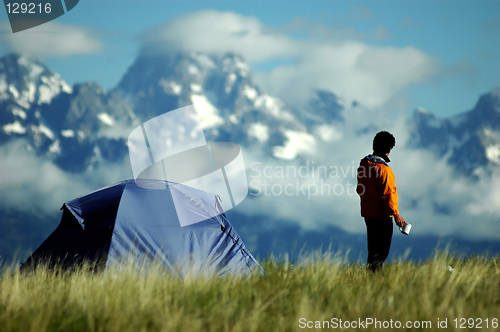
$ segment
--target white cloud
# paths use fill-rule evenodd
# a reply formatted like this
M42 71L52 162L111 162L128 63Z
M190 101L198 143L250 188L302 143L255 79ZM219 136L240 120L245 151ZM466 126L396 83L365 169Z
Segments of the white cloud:
M5 49L11 51L34 56L41 57L53 56L62 57L80 54L90 54L98 52L102 47L101 42L92 36L92 32L84 27L65 25L55 22L49 22L42 25L26 30L15 33L2 34L1 40Z
M295 49L295 42L287 36L266 31L266 27L256 18L243 16L232 12L204 11L187 15L175 20L170 21L143 32L139 37L143 42L142 52L161 52L167 50L178 49L190 52L201 52L218 53L231 51L243 54L248 61L260 61L279 56L287 55Z
M403 48L375 46L354 39L324 38L315 38L313 29L311 39L294 38L281 29L267 27L256 18L244 16L230 12L204 11L190 14L155 27L141 34L142 52L162 52L177 49L189 52L201 52L222 53L230 51L241 54L251 63L283 58L297 60L292 63L286 62L269 72L262 72L255 75L256 82L266 91L283 99L290 104L304 103L310 96L312 89L328 89L343 97L348 102L356 100L370 107L381 106L409 86L430 80L441 70L438 61L421 50L410 46Z
M15 140L0 147L0 199L3 206L15 207L24 210L32 208L38 208L47 213L51 214L57 212L64 202L86 194L107 185L133 177L128 161L128 157L120 163L110 164L102 163L98 170L90 170L80 174L63 171L49 159L39 156L33 151L28 151L26 147L28 143L23 140Z
M438 70L437 61L414 47L400 48L371 46L362 42L350 41L352 42L334 43L321 45L310 42L307 51L301 55L301 61L295 64L278 67L271 72L256 74L256 80L265 90L281 97L290 103L300 103L310 97L310 90L315 89L325 89L330 90L341 96L349 103L355 99L369 107L381 106L410 85L424 82L432 77Z
M345 110L345 124L333 127L339 139L323 142L318 138L316 153L301 162L297 159L285 161L262 155L257 149L243 150L249 185L262 192L256 197L247 197L235 210L250 215L269 216L271 221L277 219L300 225L304 230L313 229L321 231L325 225L334 225L348 232L364 234L365 226L360 214L359 197L355 192L356 170L360 159L371 152L371 143L374 135L381 127L396 135L396 147L391 153L391 165L396 175L401 213L406 220L413 224L412 235L456 236L471 239L500 239L500 178L499 174L476 181L457 175L443 158L438 158L428 151L409 149L405 147L409 130L404 116L392 121L382 118L369 117L371 110L358 107ZM39 208L48 213L57 212L63 202L82 196L103 186L133 177L128 158L113 164L101 164L97 170L92 170L79 174L64 172L47 159L27 150L25 141L17 140L0 147L0 200L3 205L22 209ZM326 166L326 171L318 166Z

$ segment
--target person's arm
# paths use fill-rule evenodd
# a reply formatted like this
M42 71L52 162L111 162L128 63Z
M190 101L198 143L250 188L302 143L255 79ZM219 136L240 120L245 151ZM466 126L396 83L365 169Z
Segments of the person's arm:
M379 185L383 206L385 210L388 215L394 215L396 223L401 227L406 223L403 218L399 215L397 190L395 182L395 177L392 171L389 167L380 167L380 171L378 174L378 179Z
M404 227L406 223L403 217L399 214L398 203L398 199L397 190L395 182L395 177L391 169L388 167L381 170L379 177L379 184L381 189L382 197L383 204L385 209L389 215L393 215L396 225L400 227Z

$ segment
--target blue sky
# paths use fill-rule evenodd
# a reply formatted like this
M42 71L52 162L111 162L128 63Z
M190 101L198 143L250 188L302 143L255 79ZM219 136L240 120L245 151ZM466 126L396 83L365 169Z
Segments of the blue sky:
M442 1L323 1L313 0L291 1L273 0L268 1L216 0L194 1L126 0L82 0L72 11L48 24L26 31L24 35L12 33L4 23L0 48L3 53L13 50L27 52L39 58L71 84L86 81L96 81L107 89L114 87L138 54L140 46L144 44L145 35L159 33L162 28L155 28L169 21L180 21L196 12L211 10L236 13L239 19L251 18L257 20L260 31L257 38L262 38L267 32L286 40L285 44L311 45L311 53L319 50L322 44L333 44L331 52L336 52L338 44L356 43L357 47L366 47L368 54L378 54L382 57L391 50L402 51L393 58L404 63L406 56L415 56L415 63L425 62L417 70L430 70L418 77L415 72L401 74L409 76L404 80L397 80L398 71L391 72L391 81L385 82L384 96L379 99L369 95L379 93L368 86L360 89L334 91L348 78L345 84L355 86L357 78L346 71L334 82L329 83L327 77L318 78L318 82L296 89L306 89L323 85L348 100L358 99L373 107L396 107L409 114L415 107L423 107L441 116L447 116L471 109L480 95L500 86L500 1ZM279 85L286 77L314 81L316 73L306 61L320 61L295 50L297 46L289 48L291 53L275 51L263 58L248 57L258 83L262 82L264 89L287 100ZM37 38L45 34L48 39L60 40L63 31L72 31L80 37L75 39L69 34L70 41L57 47L40 45L31 48L29 43L19 42L23 38ZM379 73L369 76L375 81L385 79L382 67ZM66 52L64 46L77 42L81 43ZM0 11L0 21L7 22L6 11ZM333 77L339 67L331 67ZM299 69L294 67L296 63L303 63ZM327 55L320 60L329 62ZM196 38L188 34L182 38ZM290 76L293 70L297 76ZM352 54L346 51L343 56Z

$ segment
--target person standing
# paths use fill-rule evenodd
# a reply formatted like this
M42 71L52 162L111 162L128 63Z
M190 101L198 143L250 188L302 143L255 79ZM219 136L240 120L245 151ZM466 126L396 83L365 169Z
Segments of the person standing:
M361 201L361 216L364 218L367 229L367 240L368 252L367 267L374 272L380 270L389 254L393 231L392 218L394 217L395 223L400 227L404 227L406 222L399 213L398 204L398 198L395 180L395 176L392 170L387 164L390 162L389 155L395 144L395 139L393 135L386 131L381 131L376 134L373 141L373 153L363 158L357 171L357 185L356 189Z

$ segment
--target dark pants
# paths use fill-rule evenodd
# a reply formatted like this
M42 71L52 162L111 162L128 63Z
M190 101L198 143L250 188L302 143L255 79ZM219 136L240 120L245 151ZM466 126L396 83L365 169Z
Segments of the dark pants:
M385 260L388 257L390 249L393 231L393 224L392 217L385 217L381 218L365 218L365 222L367 229L368 254L367 265L373 272L381 269Z

